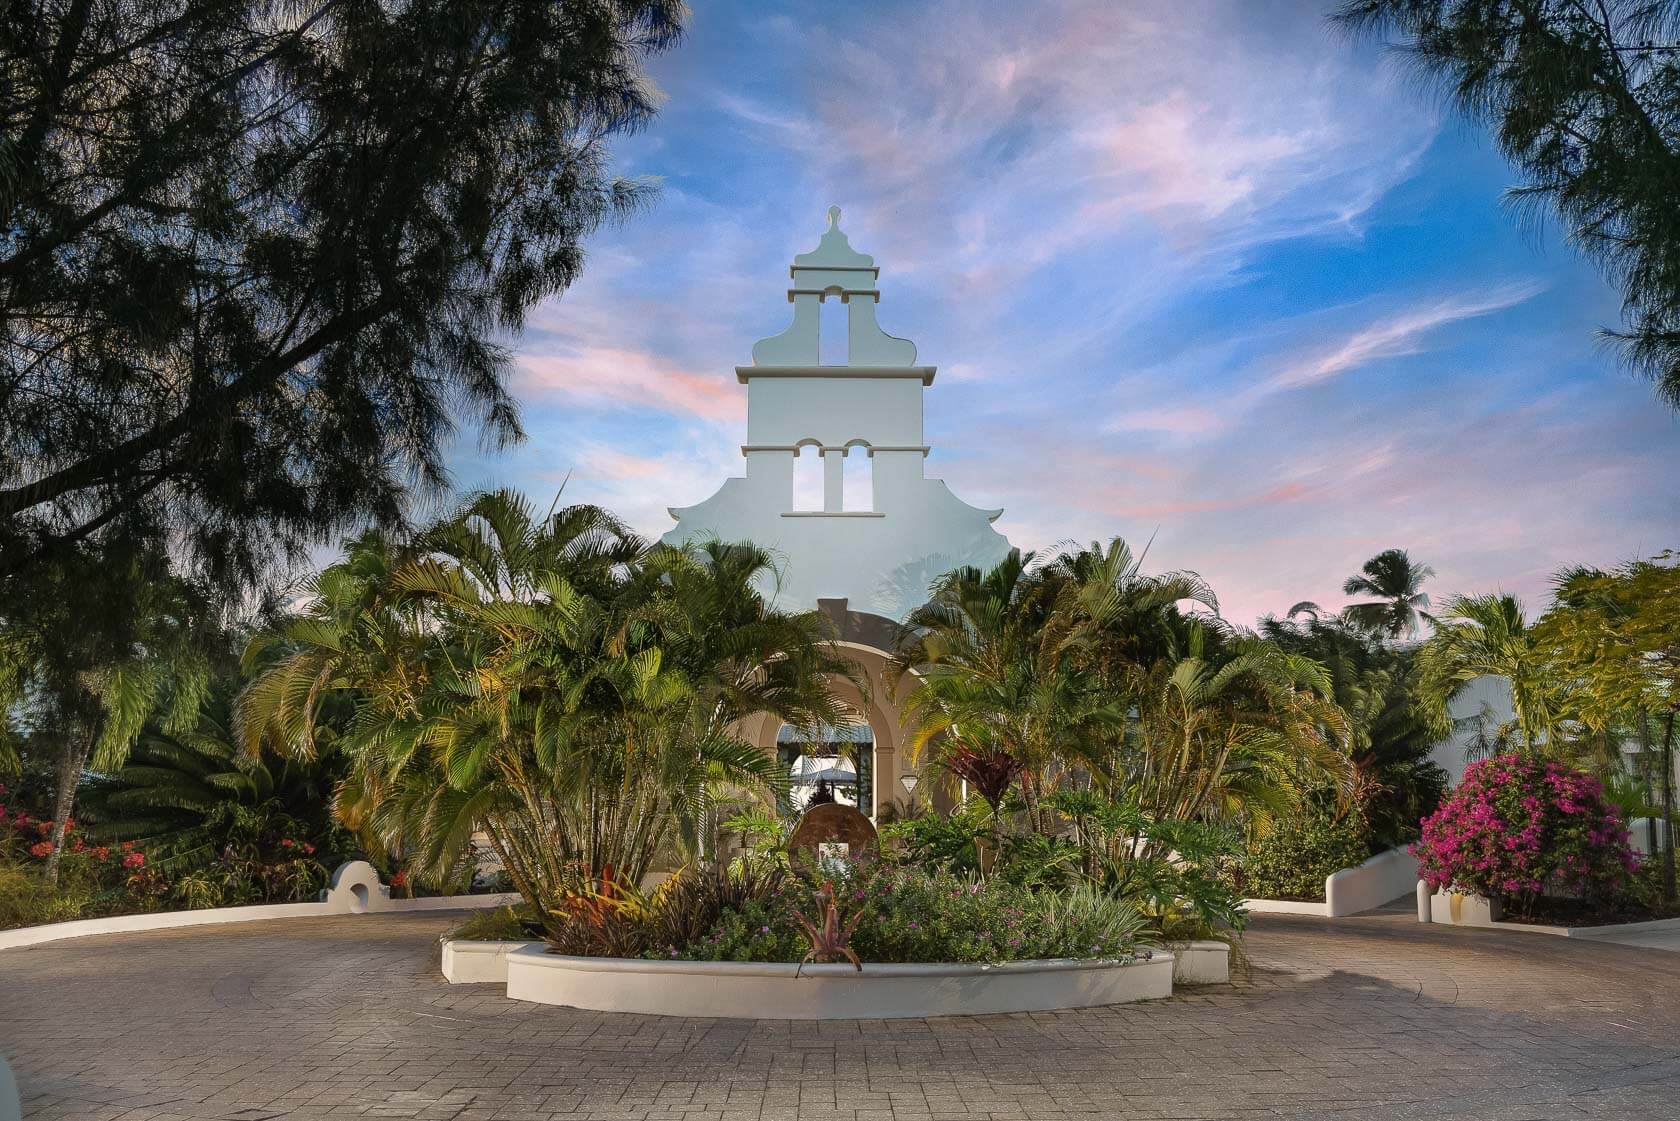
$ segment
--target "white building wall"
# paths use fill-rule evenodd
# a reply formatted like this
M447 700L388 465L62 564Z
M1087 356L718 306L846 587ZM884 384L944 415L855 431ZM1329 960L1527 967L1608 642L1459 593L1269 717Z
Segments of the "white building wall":
M850 248L834 210L818 250L796 256L791 272L792 321L788 329L753 346L753 364L735 369L749 396L744 476L728 479L713 495L691 506L671 508L678 523L663 539L672 544L704 538L754 542L777 553L781 570L775 590L781 606L812 610L820 599L846 599L851 610L900 619L925 601L931 581L957 566L992 567L1009 552L1009 542L990 524L1002 513L962 503L940 480L926 478L922 396L934 381L935 367L916 365L915 345L882 332L876 317L878 270L871 258ZM845 301L847 351L845 364L820 365L823 300ZM794 509L794 463L818 455L825 484L821 510ZM844 503L841 482L847 460L857 469L857 456L865 460L863 495Z
M1497 725L1513 720L1515 715L1509 682L1505 677L1488 675L1473 679L1449 705L1449 713L1456 722L1481 715L1490 732ZM1459 728L1450 736L1436 743L1432 749L1431 759L1447 773L1449 786L1456 786L1470 761L1469 752L1476 739L1474 727Z

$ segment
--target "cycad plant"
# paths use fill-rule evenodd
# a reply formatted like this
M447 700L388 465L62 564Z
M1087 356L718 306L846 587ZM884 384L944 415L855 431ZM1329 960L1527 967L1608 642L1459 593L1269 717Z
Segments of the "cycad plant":
M742 788L773 794L786 779L775 759L738 735L741 720L765 712L803 730L844 718L827 679L851 673L818 614L779 612L757 590L770 571L768 554L746 545L647 546L599 508L573 506L541 518L516 494L479 494L400 550L377 538L355 544L347 561L322 574L315 602L274 636L288 651L246 691L239 714L249 744L265 739L306 754L323 696L351 695L357 710L340 742L351 764L336 805L345 822L365 827L419 875L436 883L450 879L479 831L538 914L563 919L580 901L635 887L660 852L696 846L719 791Z
M80 796L96 836L143 842L151 862L160 869L198 868L223 859L242 861L291 855L281 851L281 845L309 844L326 863L349 847L347 839L328 815L336 774L331 759L285 759L268 752L251 758L237 745L231 730L232 682L220 682L204 703L194 728L171 734L154 723L140 736L126 763L115 773L92 780Z

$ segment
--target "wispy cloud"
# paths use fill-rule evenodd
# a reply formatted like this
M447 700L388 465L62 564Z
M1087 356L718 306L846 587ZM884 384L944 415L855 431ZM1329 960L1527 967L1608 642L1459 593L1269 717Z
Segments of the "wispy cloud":
M685 47L658 64L670 100L652 134L616 146L626 172L664 176L666 190L652 211L595 238L577 288L533 316L514 388L528 402L533 439L510 460L541 491L572 470L567 499L606 503L649 534L669 528L665 507L698 502L740 467L745 392L731 374L756 339L785 327L788 257L814 246L827 204L842 204L853 243L883 265L881 323L943 369L927 398L931 473L973 504L1006 507L997 527L1024 548L1122 534L1139 541L1158 533L1150 563L1203 570L1238 621L1307 597L1335 604L1340 580L1381 547L1407 546L1439 570L1436 592L1508 585L1536 596L1548 571L1567 560L1615 561L1640 544L1658 548L1680 520L1680 429L1592 346L1592 329L1616 313L1600 282L1570 254L1535 255L1495 205L1508 173L1496 154L1438 123L1372 52L1327 37L1319 6L1234 0L1052 0L1028 6L985 0L766 6L721 0L697 16Z
M1292 361L1264 382L1264 388L1271 391L1291 389L1321 382L1364 367L1376 361L1418 353L1426 348L1426 337L1442 326L1508 309L1537 295L1544 287L1534 281L1500 286L1488 292L1461 294L1388 314L1358 329L1330 347Z

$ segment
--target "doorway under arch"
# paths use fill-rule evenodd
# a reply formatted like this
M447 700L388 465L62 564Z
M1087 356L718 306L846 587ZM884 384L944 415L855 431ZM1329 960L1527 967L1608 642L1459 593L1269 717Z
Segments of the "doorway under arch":
M781 725L776 736L777 757L790 774L789 809L800 814L817 800L833 800L856 808L866 815L873 815L875 735L869 724L860 720L852 723L822 726L814 736L808 736L789 725Z

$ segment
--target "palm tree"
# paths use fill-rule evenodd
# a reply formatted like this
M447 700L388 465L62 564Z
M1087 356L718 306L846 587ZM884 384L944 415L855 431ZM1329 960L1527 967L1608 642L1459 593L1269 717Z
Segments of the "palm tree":
M1352 777L1347 717L1331 698L1331 683L1325 668L1311 658L1287 653L1274 644L1250 637L1237 639L1229 656L1218 660L1207 658L1202 630L1194 628L1185 649L1152 665L1138 698L1137 727L1123 778L1146 816L1154 821L1179 820L1241 825L1285 813L1316 791L1331 787L1346 793Z
M344 691L355 697L357 713L340 742L352 765L337 799L341 818L366 827L426 879L448 881L476 831L483 831L517 888L545 917L562 911L581 893L636 885L658 852L692 838L724 786L773 792L786 780L775 760L735 733L743 719L762 712L808 730L844 718L827 680L849 672L818 614L778 612L755 588L770 566L762 549L713 543L685 548L649 547L596 507L571 507L539 519L519 496L501 492L475 496L462 510L430 527L406 551L368 540L316 582L321 596L277 635L291 651L252 683L240 705L245 735L305 752L321 696Z
M1054 613L1077 633L1074 642L1106 674L1146 665L1167 654L1181 636L1183 618L1177 608L1186 603L1204 608L1212 614L1202 620L1204 627L1217 628L1218 601L1211 587L1196 573L1181 570L1153 575L1142 573L1144 554L1134 554L1125 539L1116 536L1105 546L1095 541L1083 549L1065 550L1047 566L1044 576L1055 590Z
M1428 619L1429 597L1420 590L1423 582L1435 574L1431 566L1414 563L1403 549L1388 549L1374 556L1362 566L1362 574L1349 577L1343 584L1344 594L1378 597L1373 601L1351 604L1341 614L1353 626L1394 639L1416 634L1421 619ZM1300 604L1296 608L1317 610L1310 604Z
M1437 730L1446 733L1452 726L1447 706L1475 679L1485 676L1503 677L1510 683L1515 727L1495 729L1494 743L1502 743L1513 730L1521 736L1520 748L1532 752L1554 738L1560 725L1557 683L1549 671L1546 658L1525 618L1521 603L1510 594L1453 597L1435 622L1435 632L1418 650L1419 693Z
M1072 657L1078 644L1072 619L1055 611L1061 583L1056 571L1032 569L1033 554L1014 550L986 573L971 567L957 569L937 582L928 603L912 613L904 639L891 664L894 686L914 682L903 702L903 717L912 730L908 751L914 760L931 750L934 767L978 786L996 811L1013 780L1019 780L1031 823L1038 827L1038 806L1056 770L1075 765L1098 766L1104 729L1119 726L1124 714L1098 687L1098 677ZM980 772L993 777L982 783Z

